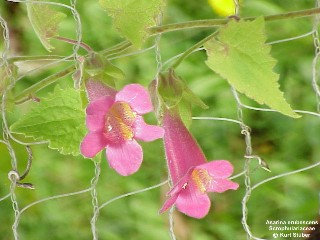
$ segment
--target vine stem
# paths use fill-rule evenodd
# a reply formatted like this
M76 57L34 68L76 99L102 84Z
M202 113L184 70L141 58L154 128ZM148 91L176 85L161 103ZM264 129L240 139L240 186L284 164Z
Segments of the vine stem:
M66 60L64 56L52 55L41 55L37 56L17 56L11 57L8 59L8 63L20 62L33 61L53 61L65 59L65 61L72 61L73 59L71 57L67 59Z
M76 45L78 42L78 41L71 39L63 37L57 36L53 38L70 44ZM80 46L84 49L89 53L95 52L94 51L90 46L83 42L80 42Z
M209 28L217 26L226 25L229 21L228 17L225 19L217 19L201 20L191 21L179 23L170 24L159 26L149 28L148 30L151 35L155 35L157 34L175 31L186 29L195 28ZM273 15L264 16L265 21L274 21L278 20L295 18L306 17L318 14L320 13L320 8L311 8L313 9L309 9L298 11L296 11L285 13ZM246 17L248 18L243 18L243 20L253 20L257 18L258 17Z
M195 28L207 28L224 25L228 23L229 19L212 19L208 20L201 20L191 21L180 23L176 23L159 26L149 28L148 30L151 36L159 34L186 29ZM264 16L265 21L272 21L286 19L304 17L312 16L320 13L320 8L313 8L311 9L291 12L273 15ZM34 60L50 60L56 60L55 58L59 59L59 56L56 57L52 56L32 56L30 57L13 57L8 59L9 62L21 61ZM129 41L125 41L109 49L101 51L102 55L107 55L112 54L120 49L127 48L132 45ZM248 17L242 19L246 20L253 20L258 17Z
M20 62L31 61L51 61L60 60L64 59L64 61L72 61L73 59L72 57L66 58L65 56L51 55L41 55L37 56L15 56L8 58L8 63ZM100 53L104 56L107 57L110 55L121 52L133 45L128 41L124 41L110 48L103 50L98 53ZM86 50L89 52L94 52L92 48L86 44L84 45L87 45ZM67 39L70 40L69 43L76 43L76 41L71 39Z
M194 45L188 49L172 64L172 68L177 68L183 60L189 56L194 50L200 47L205 43L214 37L219 33L219 31L215 31L215 32L211 34Z
M15 104L20 104L30 99L32 99L34 94L38 91L42 89L56 81L61 78L67 76L76 70L74 65L72 65L62 71L61 71L46 78L40 81L28 88L23 91L19 94L15 96Z
M15 96L15 104L20 104L30 99L32 99L34 94L38 91L53 83L63 77L67 76L72 73L76 70L76 66L69 66L69 67L50 76L36 83ZM111 48L101 52L104 56L108 56L114 52L120 51L124 51L126 49L131 46L131 42L125 41ZM52 56L52 59L50 59L50 56L32 56L30 57L14 57L9 59L13 62L16 61L26 61L31 60L29 61L40 60L44 60L43 57L47 60L54 60L55 58L59 59L61 57L57 56ZM93 52L93 50L88 46L89 48L86 50Z
M208 28L216 26L220 26L228 23L229 19L212 19L210 20L202 20L186 22L183 23L171 24L154 27L149 28L150 36L159 34L164 33L186 29L195 28L202 28L204 27ZM36 92L49 85L61 78L70 74L75 70L75 66L71 66L66 69L48 77L33 85L16 96L15 97L15 103L18 104L30 99ZM264 17L265 21L273 21L277 20L294 18L305 17L311 16L320 13L320 8L314 8L310 9L285 13L273 15L269 15ZM202 40L190 48L179 57L173 65L173 68L176 68L185 58L189 56L192 51L214 36L209 35L208 37ZM108 50L102 51L102 55L108 55L113 52L125 49L131 46L130 42L125 41ZM258 17L249 17L247 18L242 18L245 20L253 20ZM24 60L35 60L35 56L28 59L28 57L24 57ZM9 59L9 61L22 60L19 58L15 59ZM36 57L37 61L41 59L40 55L39 57ZM92 51L90 47L85 49ZM46 59L49 56L45 56Z
M102 50L100 53L105 56L107 56L115 54L123 51L127 49L132 46L132 43L130 41L126 40L124 41L119 43L112 47L108 49Z

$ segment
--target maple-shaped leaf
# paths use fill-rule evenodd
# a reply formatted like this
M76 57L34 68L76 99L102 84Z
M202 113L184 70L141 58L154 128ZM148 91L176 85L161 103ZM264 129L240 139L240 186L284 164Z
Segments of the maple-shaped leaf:
M37 140L45 140L49 141L49 147L53 149L58 149L63 154L69 154L78 155L80 143L85 135L86 131L85 122L85 113L82 105L81 96L81 92L72 88L62 89L56 87L53 93L49 94L48 98L44 98L32 108L30 112L23 116L9 128L13 131L11 132L23 134L28 137L32 137Z
M45 1L39 0L32 0L40 3L26 3L27 7L28 17L34 30L44 47L49 51L54 48L50 43L50 38L58 36L58 26L63 19L67 16L63 13L53 10L51 6L45 4Z
M161 12L165 4L165 0L99 0L103 10L104 8L113 19L113 23L116 29L133 44L136 48L140 48L142 44L148 35L147 28L151 27L156 25L156 21L157 17Z
M275 73L273 69L276 64L276 61L270 54L271 47L266 44L265 23L263 18L258 18L253 21L247 21L243 20L237 21L232 20L224 27L220 31L218 39L212 39L205 44L208 57L206 64L214 71L229 82L236 90L255 100L260 104L266 104L273 109L291 117L300 117L292 109L285 99L282 92L280 91L278 82L279 78L279 74Z

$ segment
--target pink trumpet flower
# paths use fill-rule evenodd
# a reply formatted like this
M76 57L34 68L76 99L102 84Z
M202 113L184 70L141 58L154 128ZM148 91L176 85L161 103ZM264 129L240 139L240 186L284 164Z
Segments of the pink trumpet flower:
M169 198L161 208L160 213L165 211L175 204L179 211L191 217L198 218L202 218L208 214L211 203L207 193L210 192L216 192L221 193L230 189L236 190L240 185L227 179L233 173L233 167L230 162L224 160L220 160L208 162L196 141L184 125L178 114L166 110L164 115L163 124L165 132L164 136L165 150L171 178L174 186L168 193Z
M113 96L105 96L91 102L86 109L86 124L89 132L82 141L80 149L82 154L90 159L106 147L106 154L110 167L114 169L121 175L126 176L135 173L139 168L142 162L143 156L143 152L141 147L136 140L140 140L148 142L163 137L164 132L162 127L149 125L144 122L142 115L152 111L152 106L148 92L140 84L131 84L126 86L120 91Z

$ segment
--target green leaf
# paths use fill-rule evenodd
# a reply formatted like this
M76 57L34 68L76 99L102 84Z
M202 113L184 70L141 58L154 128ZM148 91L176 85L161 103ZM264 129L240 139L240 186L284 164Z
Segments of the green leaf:
M191 91L183 80L175 75L174 69L169 69L168 73L160 74L158 84L154 80L149 86L149 90L151 98L155 111L158 121L162 121L164 109L175 109L187 128L191 125L192 120L192 116L191 107L193 104L205 109L209 107Z
M179 114L181 119L186 127L189 128L191 125L192 121L192 117L191 104L189 102L185 101L181 101L179 105L178 104Z
M253 21L248 21L240 20L239 22L231 21L220 31L218 40L212 39L204 45L207 50L208 58L206 64L223 78L227 80L236 90L246 95L261 104L266 104L271 108L291 117L300 117L291 108L284 98L283 93L280 91L278 81L279 75L272 71L277 61L270 55L271 46L265 44L266 39L265 32L265 23L263 18L258 18Z
M159 82L158 91L163 101L167 108L171 108L176 106L182 100L183 92L185 87L185 83L179 78L176 76L172 69L170 69L168 75L160 75L159 78Z
M85 60L83 66L74 77L78 78L82 78L84 80L89 99L97 98L97 93L112 94L116 92L115 87L116 89L116 81L124 79L125 76L121 69L115 66L107 59L103 55L96 53L91 53Z
M63 89L56 87L53 93L49 94L49 96L33 107L30 112L25 115L16 122L10 128L12 132L23 134L28 137L32 137L36 140L45 140L49 141L49 147L53 149L58 149L63 154L69 154L78 155L80 143L86 133L85 120L85 114L82 106L81 93L73 88Z
M197 106L202 108L203 109L208 109L209 107L197 96L187 87L185 87L183 94L183 99L187 102L191 104L193 104Z
M121 69L117 67L107 60L106 59L105 68L105 74L106 74L116 80L123 80L125 78L125 74L124 73Z
M27 10L29 19L34 30L44 47L49 51L54 48L50 43L50 38L58 36L58 26L61 21L67 16L60 12L53 10L49 5L45 4L45 1L39 0L33 0L40 3L27 3Z
M116 29L133 44L136 48L140 48L142 44L148 35L147 28L151 27L156 25L156 17L160 14L162 10L165 5L165 0L99 0L103 10L104 8L113 19L113 23Z
M93 53L88 57L85 62L85 67L84 65L85 70L90 76L94 76L99 74L103 72L108 75L109 75L115 79L120 80L124 79L124 74L121 69L120 69L114 65L105 57L101 54L97 53Z

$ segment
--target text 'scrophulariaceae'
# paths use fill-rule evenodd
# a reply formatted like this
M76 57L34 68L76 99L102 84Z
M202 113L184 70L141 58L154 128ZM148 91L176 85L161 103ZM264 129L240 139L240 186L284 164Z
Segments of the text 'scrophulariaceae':
M207 161L201 149L191 134L183 124L178 113L174 111L166 109L164 111L163 126L165 131L164 140L166 156L171 177L174 186L167 194L169 198L161 208L160 213L165 211L175 204L179 211L191 217L198 218L203 218L209 211L211 203L207 193L210 192L216 192L220 193L230 189L236 190L240 185L227 179L233 173L233 167L230 162L223 160L219 160L208 162Z
M162 127L155 126L146 124L143 119L142 115L153 110L148 92L140 84L131 84L126 86L120 91L113 96L104 96L90 102L86 110L86 124L89 131L81 143L81 152L85 157L92 158L106 147L106 155L111 168L113 168L121 175L126 176L135 173L139 168L142 162L143 156L143 152L141 147L136 140L140 140L148 142L163 137L164 132Z

